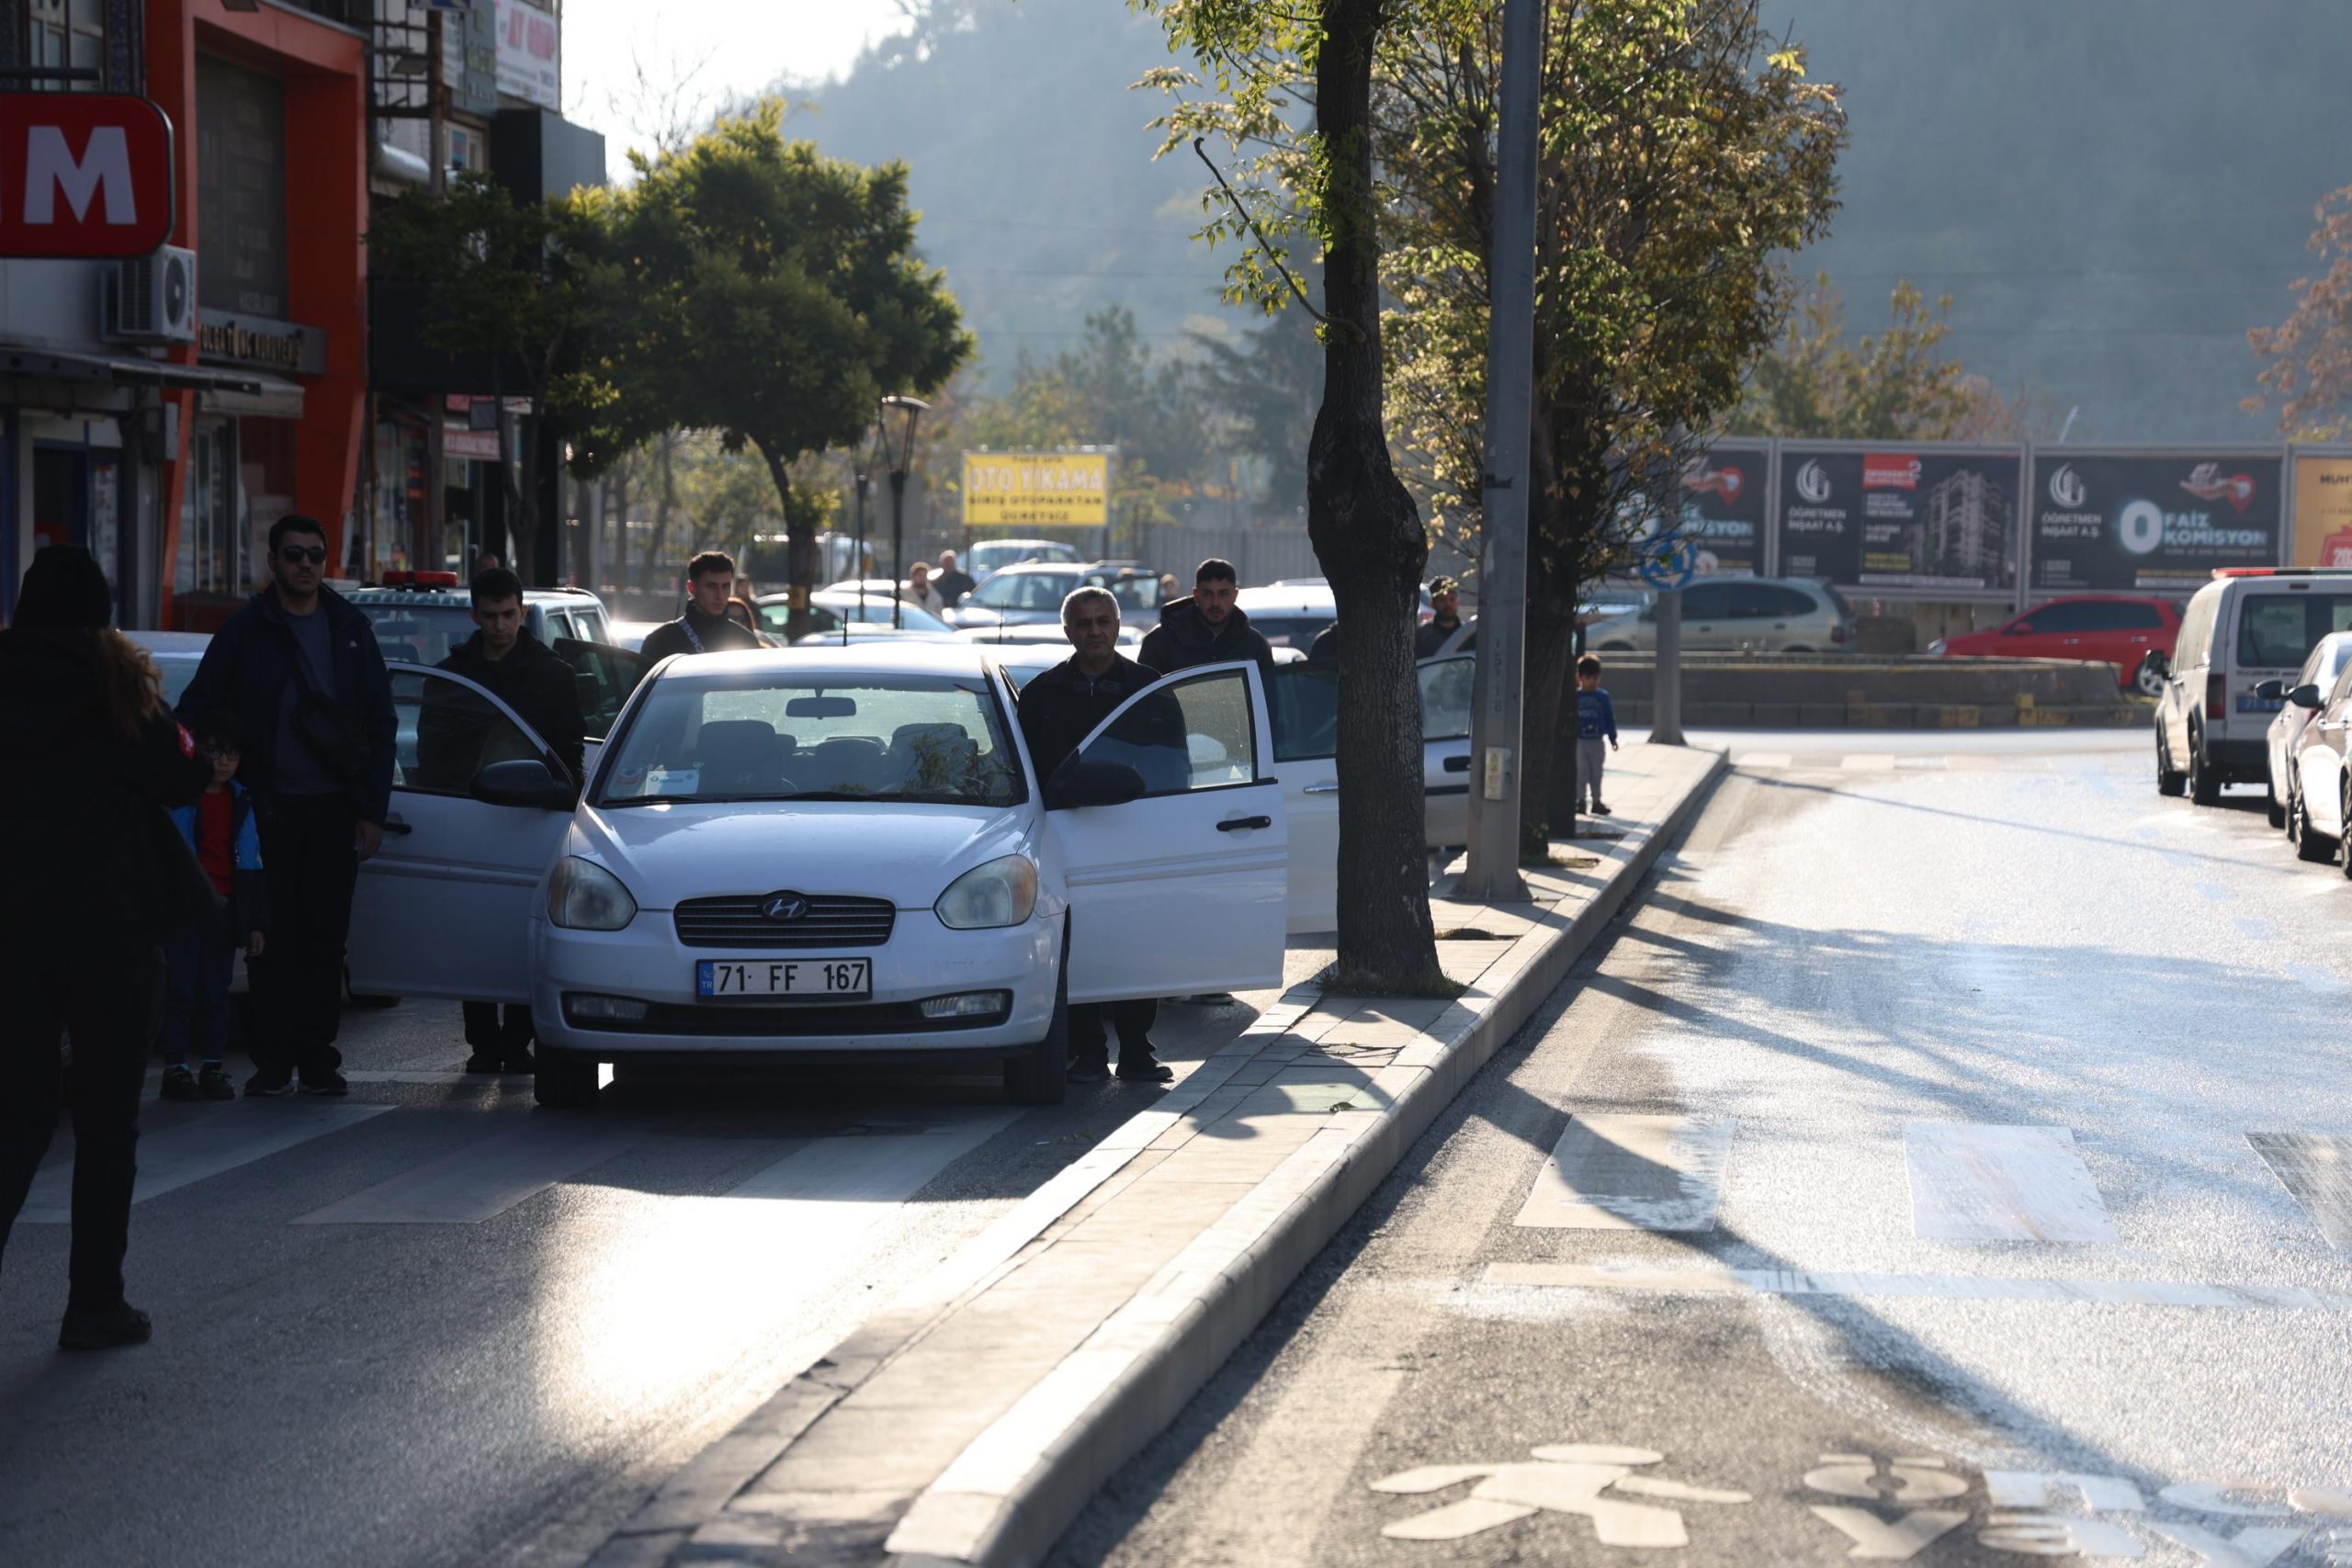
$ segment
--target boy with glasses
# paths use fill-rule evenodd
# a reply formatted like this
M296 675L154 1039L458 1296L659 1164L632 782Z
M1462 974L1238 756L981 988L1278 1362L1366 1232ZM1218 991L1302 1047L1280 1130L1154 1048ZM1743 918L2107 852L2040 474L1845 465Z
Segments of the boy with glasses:
M166 1100L232 1100L237 1090L222 1062L228 1030L228 1003L237 950L257 959L266 948L266 902L258 832L250 796L235 780L243 750L239 728L229 715L212 715L194 728L200 755L211 769L212 780L198 801L169 813L215 891L224 900L223 919L217 925L196 924L175 932L167 945L168 982L160 1043L165 1065L160 1096ZM192 1072L187 1064L191 1045L201 1052L199 1070Z

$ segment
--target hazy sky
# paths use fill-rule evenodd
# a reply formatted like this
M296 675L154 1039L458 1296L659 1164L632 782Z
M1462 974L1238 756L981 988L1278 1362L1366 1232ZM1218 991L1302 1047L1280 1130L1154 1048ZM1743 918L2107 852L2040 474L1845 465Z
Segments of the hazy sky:
M683 82L687 118L699 120L720 99L764 87L781 75L812 83L843 73L871 39L906 28L905 17L895 0L668 0L657 8L636 0L565 0L562 72L567 117L605 133L611 167L616 175L626 172L625 152L648 142L662 128L668 92ZM650 104L638 84L639 69L655 94Z

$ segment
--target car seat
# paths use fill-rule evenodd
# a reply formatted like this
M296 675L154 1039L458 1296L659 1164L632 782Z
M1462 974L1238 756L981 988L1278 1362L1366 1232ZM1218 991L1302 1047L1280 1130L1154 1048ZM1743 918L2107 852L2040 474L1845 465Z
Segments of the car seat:
M785 761L790 753L790 740L761 719L709 721L701 727L698 742L700 774L698 794L718 795L775 794L785 782Z
M889 773L895 789L918 793L962 792L968 787L978 762L978 746L962 726L945 722L903 724L895 730L888 748Z
M808 753L808 777L797 781L805 792L877 793L886 786L888 761L879 738L858 736L829 736Z

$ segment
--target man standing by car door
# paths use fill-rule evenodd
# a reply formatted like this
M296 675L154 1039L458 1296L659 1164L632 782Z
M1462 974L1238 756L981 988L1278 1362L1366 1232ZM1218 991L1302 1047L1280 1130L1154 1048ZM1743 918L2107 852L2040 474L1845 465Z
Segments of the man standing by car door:
M304 1093L336 1096L348 1092L336 1047L347 933L359 864L381 848L394 769L396 725L388 671L368 616L322 583L328 550L324 528L312 517L288 513L269 528L270 582L217 632L178 706L181 714L232 713L249 737L241 775L255 803L267 892L276 929L265 955L251 962L256 1071L246 1084L247 1096L276 1097L300 1086Z
M1269 678L1275 663L1270 643L1249 624L1248 615L1238 607L1238 570L1229 561L1212 558L1197 567L1193 594L1161 605L1159 624L1145 636L1138 655L1141 664L1166 675L1198 666L1252 660Z
M513 571L498 567L477 574L470 586L475 633L441 660L437 667L472 681L503 701L551 749L566 771L576 798L583 781L584 726L575 676L569 663L537 640L526 627L522 583ZM462 791L481 766L504 758L485 753L482 714L459 709L437 682L418 719L419 773ZM526 1073L536 1070L530 1049L535 1032L528 1004L507 1006L503 1019L496 1002L463 1002L465 1040L472 1051L465 1066L469 1073Z
M728 608L737 571L731 557L721 551L707 551L694 557L687 569L689 601L679 619L660 626L646 637L641 649L649 667L670 655L757 649L762 646L758 634L729 618Z
M1064 630L1075 650L1072 658L1034 677L1020 693L1018 720L1041 786L1092 731L1128 698L1159 678L1159 671L1118 655L1119 606L1107 589L1082 586L1068 596L1061 610ZM1069 1006L1070 1082L1102 1083L1109 1075L1105 1013L1120 1042L1119 1078L1128 1081L1166 1082L1173 1072L1155 1059L1149 1031L1157 1020L1158 1001L1144 999Z

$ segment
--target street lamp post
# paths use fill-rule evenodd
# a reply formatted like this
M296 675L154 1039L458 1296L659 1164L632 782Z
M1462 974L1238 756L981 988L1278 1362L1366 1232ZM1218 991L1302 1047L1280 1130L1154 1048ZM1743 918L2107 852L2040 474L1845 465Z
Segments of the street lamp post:
M903 502L919 417L930 405L919 398L894 394L882 399L884 434L892 496L893 584L905 582L905 564L903 560ZM903 597L900 592L893 592L893 629L903 629ZM903 416L899 440L891 445L888 427L892 412Z

